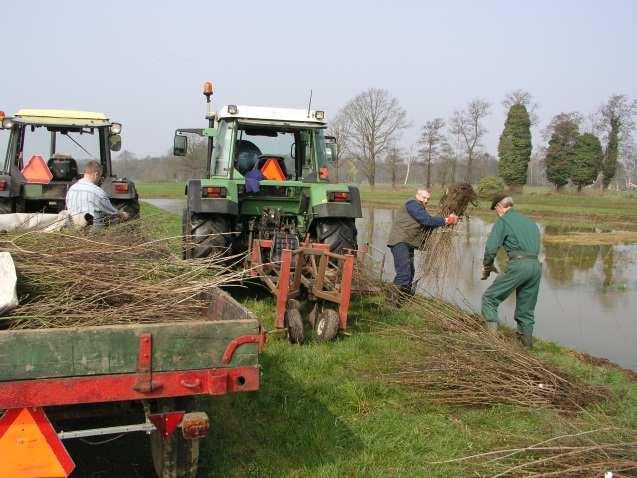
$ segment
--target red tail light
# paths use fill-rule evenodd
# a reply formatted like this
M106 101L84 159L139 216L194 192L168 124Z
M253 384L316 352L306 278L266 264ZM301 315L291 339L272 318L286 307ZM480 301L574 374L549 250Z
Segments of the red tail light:
M202 197L207 198L225 198L227 195L227 191L225 187L202 187Z
M322 167L320 168L319 169L319 178L322 179L328 179L329 175L329 171L328 168Z
M329 195L329 201L332 202L349 202L349 193L347 192L330 192Z
M129 191L129 187L128 183L114 183L114 191L117 193L126 193Z
M0 180L0 191L5 191L7 188L7 181L5 180Z

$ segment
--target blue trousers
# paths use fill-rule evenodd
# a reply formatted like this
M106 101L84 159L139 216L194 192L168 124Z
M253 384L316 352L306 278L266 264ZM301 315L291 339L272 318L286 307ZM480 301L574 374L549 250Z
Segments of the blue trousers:
M399 243L389 247L393 255L395 272L394 285L401 287L407 287L411 289L415 273L414 260L414 248L405 243Z

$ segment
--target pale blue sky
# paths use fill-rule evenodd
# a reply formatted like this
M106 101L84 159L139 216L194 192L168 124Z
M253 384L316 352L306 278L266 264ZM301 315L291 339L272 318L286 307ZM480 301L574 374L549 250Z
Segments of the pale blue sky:
M504 117L500 102L507 91L523 87L533 93L542 106L538 112L543 124L559 111L591 112L612 93L621 92L637 98L637 28L637 2L631 1L463 1L433 2L381 1L374 2L296 1L105 1L50 1L4 1L0 11L0 31L2 35L2 65L0 73L0 109L10 113L21 107L69 108L102 111L124 124L124 147L140 155L164 153L170 148L174 128L203 125L204 103L200 85L208 79L216 85L215 106L229 103L305 107L310 87L314 90L313 107L327 110L329 117L358 92L370 87L386 88L399 99L415 126L405 134L404 145L414 141L423 122L437 116L447 117L475 96L494 102L493 113L488 121L487 149L494 154Z

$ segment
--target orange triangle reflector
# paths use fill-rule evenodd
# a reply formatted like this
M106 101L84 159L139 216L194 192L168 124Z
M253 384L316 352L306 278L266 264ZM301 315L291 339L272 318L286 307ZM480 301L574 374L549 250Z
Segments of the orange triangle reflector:
M262 174L266 179L271 180L284 181L286 178L277 160L270 158L265 163L261 169Z
M41 408L24 408L7 410L0 419L0 477L25 478L67 478L75 467L74 463Z
M53 176L45 161L41 155L33 155L29 160L25 167L21 171L28 183L39 184L47 184L52 180Z

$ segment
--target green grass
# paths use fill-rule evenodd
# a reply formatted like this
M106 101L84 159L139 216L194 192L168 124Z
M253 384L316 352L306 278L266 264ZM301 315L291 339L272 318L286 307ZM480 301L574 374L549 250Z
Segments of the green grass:
M326 344L313 342L300 346L289 345L284 339L272 335L261 357L262 380L259 392L204 399L200 402L211 418L211 433L201 447L203 476L246 477L326 477L349 476L382 477L405 476L476 476L470 463L434 465L430 462L473 454L496 448L524 445L576 430L587 430L610 424L628 428L637 428L637 384L615 369L590 365L581 361L554 344L540 343L535 352L588 382L609 385L617 398L603 406L590 408L572 416L559 416L553 412L524 410L510 406L475 409L453 409L423 404L416 393L377 380L378 371L387 370L393 360L415 353L403 335L378 334L375 324L420 324L419 318L404 312L388 312L379 305L381 297L353 300L349 315L351 336ZM267 296L248 295L241 301L257 314L269 331L274 327L273 300ZM179 217L144 204L141 213L152 217L156 229L170 234L179 230Z

